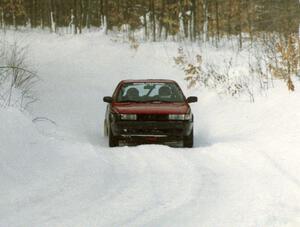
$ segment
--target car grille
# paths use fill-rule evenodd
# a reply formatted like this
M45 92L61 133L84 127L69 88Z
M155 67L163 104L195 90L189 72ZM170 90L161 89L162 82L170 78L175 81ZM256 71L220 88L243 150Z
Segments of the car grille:
M176 135L180 135L183 131L183 129L179 128L151 128L147 127L149 128L131 128L123 130L122 132L125 136L127 134L136 135L141 135L145 136L146 135L169 135L171 134Z
M168 114L141 114L137 116L137 119L140 121L164 121L168 120Z

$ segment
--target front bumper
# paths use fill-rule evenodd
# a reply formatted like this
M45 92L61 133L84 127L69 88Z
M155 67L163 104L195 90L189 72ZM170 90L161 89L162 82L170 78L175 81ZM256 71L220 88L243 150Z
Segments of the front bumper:
M132 138L141 139L145 138L148 139L152 139L156 138L155 141L167 141L171 139L175 139L182 138L186 136L190 135L193 127L193 121L116 121L111 123L111 129L114 136L126 138Z

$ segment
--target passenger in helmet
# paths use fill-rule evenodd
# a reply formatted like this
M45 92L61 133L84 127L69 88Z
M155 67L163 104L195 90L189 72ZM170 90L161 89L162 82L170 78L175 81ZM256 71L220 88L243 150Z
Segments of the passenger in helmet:
M139 93L138 89L131 87L133 88L129 88L126 94L126 99L135 101L139 99Z
M171 89L167 86L162 86L159 90L159 98L162 100L170 100L171 98L172 92L171 94Z

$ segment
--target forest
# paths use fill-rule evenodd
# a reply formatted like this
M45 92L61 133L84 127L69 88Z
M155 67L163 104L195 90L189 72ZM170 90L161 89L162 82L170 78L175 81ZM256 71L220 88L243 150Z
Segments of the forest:
M292 33L298 32L300 17L299 1L293 0L183 0L63 0L0 0L0 27L11 26L18 28L18 26L27 26L33 28L49 28L54 32L63 27L73 27L73 33L82 33L83 29L94 27L105 27L106 31L116 30L130 32L143 31L145 39L154 41L166 39L170 36L181 34L181 38L187 38L193 41L200 40L204 41L210 39L218 40L222 37L234 35L239 37L242 43L242 36L252 38L264 32L278 32L286 36Z

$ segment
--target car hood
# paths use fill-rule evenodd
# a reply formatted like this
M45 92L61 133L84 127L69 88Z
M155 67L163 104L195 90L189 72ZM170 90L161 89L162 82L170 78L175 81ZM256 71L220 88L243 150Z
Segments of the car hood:
M121 114L185 114L188 112L189 108L188 104L184 103L133 103L114 103L112 106L114 112Z

